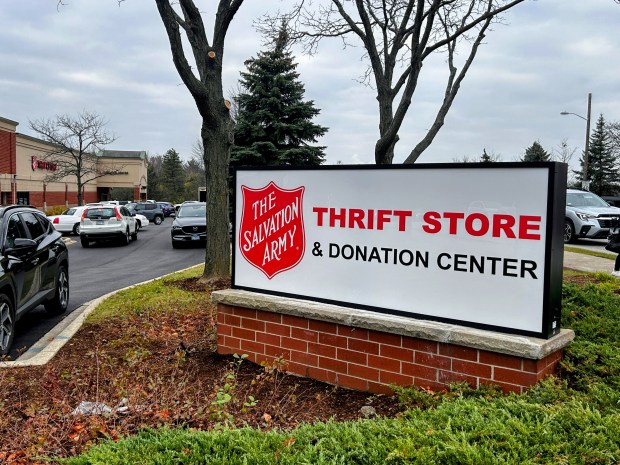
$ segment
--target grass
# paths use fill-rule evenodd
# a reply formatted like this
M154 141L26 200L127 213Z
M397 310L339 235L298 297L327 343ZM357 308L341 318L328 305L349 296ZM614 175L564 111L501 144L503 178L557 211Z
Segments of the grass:
M219 432L184 429L149 429L117 441L107 441L63 462L76 465L156 464L418 464L616 464L620 461L620 285L616 279L606 275L569 272L563 287L563 326L572 328L576 334L575 341L567 348L559 378L547 378L523 395L504 395L491 388L473 390L464 385L456 385L447 393L429 393L412 389L400 389L401 399L409 408L399 418L309 424L290 430L263 431L248 428L228 429ZM123 312L156 311L153 307L170 302L158 290L156 282L139 291L142 304L125 308ZM119 300L126 302L133 294L120 294ZM101 308L102 314L109 314L111 306ZM101 318L98 310L92 318Z
M565 246L564 249L566 252L570 252L593 256L607 259L611 260L615 260L617 254L586 249L575 247Z
M96 324L111 318L126 319L140 314L148 313L154 316L166 312L171 308L182 310L188 310L196 307L196 295L184 291L173 286L162 285L169 281L179 280L202 276L202 265L196 266L161 279L157 279L145 284L128 288L113 295L101 302L93 312L86 319L87 324Z

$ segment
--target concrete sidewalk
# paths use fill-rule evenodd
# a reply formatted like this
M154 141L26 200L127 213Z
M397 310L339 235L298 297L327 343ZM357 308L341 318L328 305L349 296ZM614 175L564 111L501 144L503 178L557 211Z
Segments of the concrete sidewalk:
M564 268L587 272L600 272L609 274L612 272L614 265L614 259L608 259L575 252L564 252Z

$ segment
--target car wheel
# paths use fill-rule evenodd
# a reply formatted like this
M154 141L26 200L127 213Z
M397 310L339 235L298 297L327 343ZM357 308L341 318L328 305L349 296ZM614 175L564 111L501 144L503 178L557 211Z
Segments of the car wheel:
M134 233L131 234L131 238L134 242L135 241L138 239L138 227L137 224Z
M13 343L15 328L15 316L10 299L4 294L0 294L0 355L7 355Z
M141 223L138 219L136 222L136 232L138 232L141 228Z
M160 225L162 223L163 219L161 216L155 216L153 221L155 225Z
M75 235L79 235L80 233L80 223L76 223L73 228L72 233Z
M565 221L564 238L564 243L572 243L576 241L575 227L574 226L571 220L566 219Z
M129 230L128 228L125 232L125 234L120 238L121 245L125 246L129 244L130 240L130 235Z
M69 280L68 273L64 266L60 266L58 269L56 279L56 288L54 297L48 301L44 303L44 307L47 313L54 315L58 315L64 313L67 309L69 298Z
M90 241L86 238L81 236L80 239L81 244L83 248L87 248L90 247Z

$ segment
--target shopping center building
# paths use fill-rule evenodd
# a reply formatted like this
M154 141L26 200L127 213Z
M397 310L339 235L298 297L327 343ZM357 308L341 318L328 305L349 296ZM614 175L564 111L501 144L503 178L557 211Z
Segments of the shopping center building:
M50 180L50 177L59 167L48 155L54 151L54 146L48 142L17 132L18 122L0 117L0 204L29 204L45 210L54 206L77 206L78 198L76 176L69 176L56 180ZM133 200L147 200L147 163L145 151L127 151L105 150L97 154L97 169L102 172L114 170L115 174L101 176L83 185L83 202L88 203L115 199L114 189L133 192Z

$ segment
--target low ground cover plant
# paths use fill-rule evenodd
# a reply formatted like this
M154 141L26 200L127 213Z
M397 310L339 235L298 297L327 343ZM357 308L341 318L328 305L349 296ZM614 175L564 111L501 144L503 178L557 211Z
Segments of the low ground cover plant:
M567 350L558 377L548 378L523 395L505 395L493 387L475 390L465 385L453 385L449 391L436 393L412 389L398 389L395 396L371 396L284 374L280 369L285 361L261 367L245 362L242 357L218 357L214 351L214 314L206 292L196 292L198 270L117 294L93 314L73 340L46 367L5 370L0 372L0 432L4 438L0 451L0 462L17 463L56 462L74 464L209 464L213 463L308 464L435 464L596 463L609 464L620 463L620 284L609 276L565 272L563 291L563 326L575 329L576 339ZM107 405L112 411L103 415L73 415L82 400ZM377 417L367 419L359 410L366 405L376 409Z

